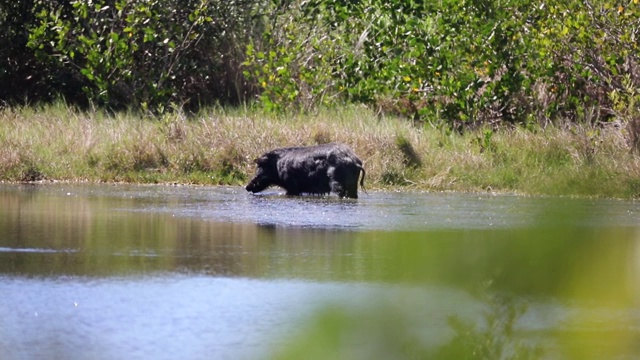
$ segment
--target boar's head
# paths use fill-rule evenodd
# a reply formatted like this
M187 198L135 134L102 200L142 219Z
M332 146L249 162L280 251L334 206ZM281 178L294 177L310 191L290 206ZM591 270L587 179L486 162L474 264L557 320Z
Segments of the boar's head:
M280 182L277 167L277 162L279 158L279 154L271 152L266 154L255 160L257 167L256 173L245 188L248 192L256 193L261 191L272 185L276 185Z

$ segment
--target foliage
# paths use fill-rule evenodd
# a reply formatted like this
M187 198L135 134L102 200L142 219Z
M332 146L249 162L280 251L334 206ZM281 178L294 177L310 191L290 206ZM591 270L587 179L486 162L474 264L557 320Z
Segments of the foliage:
M0 101L10 102L50 100L60 95L70 102L116 108L136 108L161 112L169 108L196 108L204 104L245 102L254 99L268 111L308 111L345 102L365 103L380 114L391 113L461 131L482 125L517 124L528 126L561 121L590 122L621 120L628 125L630 146L636 147L638 135L633 124L640 113L640 61L638 47L640 28L640 3L636 0L614 3L604 0L534 2L530 0L445 0L433 3L410 0L348 2L341 0L186 0L149 0L132 2L124 0L87 0L59 1L23 0L0 2L0 81Z
M48 84L39 80L38 75L47 72L46 64L36 61L33 51L26 47L29 36L28 25L35 21L34 6L35 0L0 0L0 109L10 102L22 102L26 99L51 99L50 90L56 85L57 81Z
M614 115L618 112L635 106L632 102L640 82L640 58L638 54L638 39L640 7L637 0L614 4L610 2L597 0L580 3L557 1L548 3L537 34L541 60L544 66L553 70L550 77L554 80L554 92L560 98L564 99L565 110L574 110L578 116L590 106L595 106L606 116Z
M241 51L241 40L248 35L252 1L231 2L206 0L175 1L171 0L150 0L133 2L125 0L76 0L68 3L46 3L36 14L37 22L31 29L28 46L35 50L40 59L54 61L62 68L84 79L82 89L88 99L96 105L112 108L132 107L161 112L171 104L194 106L218 100L237 101L240 95L242 83L233 73L237 65L234 54Z
M491 294L487 291L477 294L490 308L483 313L484 327L480 327L455 315L448 318L449 325L456 333L449 343L440 348L434 358L439 359L540 359L544 352L540 345L529 346L521 342L514 341L517 321L526 311L526 305L518 304L517 300L511 296Z
M265 107L278 110L308 99L312 105L322 103L312 96L301 96L301 88L322 89L322 100L329 95L340 96L343 100L369 103L378 110L430 121L443 121L450 127L461 129L473 124L502 122L526 124L535 121L545 124L554 119L601 121L637 106L637 89L639 85L637 40L640 8L637 0L615 7L603 0L581 3L558 0L541 4L525 0L471 0L434 2L369 0L354 3L337 0L288 1L288 6L278 8L279 1L272 1L272 8L286 23L276 20L266 28L263 40L248 47L248 75L257 82L262 92L260 99ZM311 59L322 64L309 66Z
M518 322L527 309L523 301L511 295L499 295L489 291L479 294L478 302L485 310L474 312L474 319L468 319L458 315L449 315L447 324L436 325L438 315L432 309L428 318L421 315L432 305L430 300L412 303L406 300L398 289L389 289L395 300L404 304L393 306L386 298L373 298L353 309L347 305L325 307L315 313L298 334L294 335L271 359L298 359L302 357L310 359L428 359L447 360L470 359L479 360L542 359L546 349L537 341L521 336ZM420 324L411 321L411 317L420 317ZM437 335L428 328L438 326ZM458 313L465 312L458 307ZM470 309L475 304L467 304ZM401 240L403 236L395 234ZM444 307L439 311L446 311Z
M268 111L281 111L287 109L301 110L305 111L316 108L321 105L329 105L335 102L336 96L342 91L339 87L340 81L335 62L351 50L344 41L344 36L347 32L348 22L337 25L328 23L323 15L316 17L306 15L307 6L302 3L294 2L288 5L278 6L280 2L274 1L270 10L266 12L264 22L265 28L261 38L254 39L247 45L244 75L254 83L260 91L259 100Z

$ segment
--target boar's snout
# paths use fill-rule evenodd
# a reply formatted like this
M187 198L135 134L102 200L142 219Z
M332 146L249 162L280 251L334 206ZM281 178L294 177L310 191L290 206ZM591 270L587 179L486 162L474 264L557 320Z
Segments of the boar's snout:
M259 175L257 175L246 185L245 189L250 192L255 193L260 192L265 189L269 186L271 185L271 183L267 177Z
M255 191L254 191L256 187L254 180L252 180L246 185L245 189L249 192L257 192Z

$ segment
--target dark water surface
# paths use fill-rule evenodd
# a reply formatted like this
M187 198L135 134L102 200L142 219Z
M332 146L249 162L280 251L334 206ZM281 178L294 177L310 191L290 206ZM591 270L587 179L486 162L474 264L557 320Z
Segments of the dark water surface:
M515 322L516 331L491 334L513 349L519 344L536 344L543 348L543 358L585 357L632 358L640 352L640 203L626 201L468 194L369 193L356 200L341 200L335 197L286 197L274 191L260 196L249 195L241 188L159 186L50 184L46 185L0 185L0 359L241 359L268 358L307 328L304 321L327 302L358 310L385 306L404 329L413 329L422 350L434 351L456 338L456 328L451 326L452 317L469 320L482 331L488 311L502 316L494 294L507 294L513 308L525 308ZM359 344L364 358L372 358L366 351L368 342ZM384 358L379 351L373 357Z

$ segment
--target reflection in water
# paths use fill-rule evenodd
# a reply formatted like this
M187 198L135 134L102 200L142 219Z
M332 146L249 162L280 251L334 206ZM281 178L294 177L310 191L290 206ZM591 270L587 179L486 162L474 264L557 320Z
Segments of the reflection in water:
M357 259L358 255L353 253L354 235L336 231L307 230L296 228L283 228L263 225L208 221L162 213L115 211L99 201L62 198L63 202L23 204L17 212L10 211L0 215L0 238L4 242L0 248L0 273L31 275L44 275L53 274L103 276L164 271L189 272L220 275L258 277L267 276L302 277L308 276L320 278L343 272L331 265L339 258ZM311 270L310 264L317 264L317 268Z
M302 332L302 337L282 357L292 358L316 348L319 355L350 354L356 344L363 354L391 354L391 358L456 354L467 346L471 350L499 338L495 349L521 349L536 358L538 346L549 357L622 356L640 352L640 205L624 201L440 194L402 194L372 193L357 200L340 200L335 197L288 197L276 194L250 196L241 189L147 186L68 185L25 186L0 185L0 349L14 348L11 358L38 357L51 349L80 358L150 358L254 357L267 349L288 344L290 332ZM339 305L318 318L318 328L302 329L295 322L326 300ZM332 342L332 333L354 342ZM483 296L469 296L490 283ZM494 304L505 295L512 301Z

